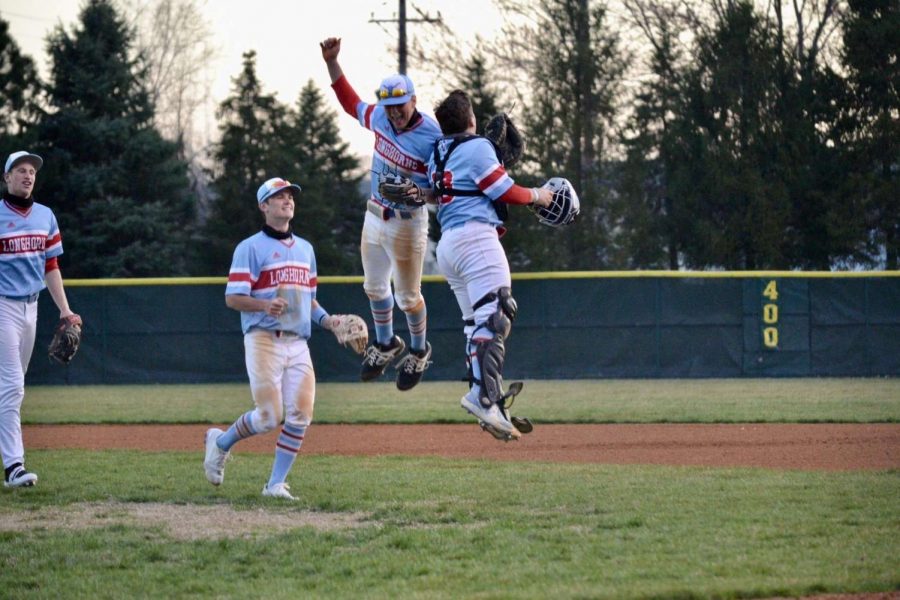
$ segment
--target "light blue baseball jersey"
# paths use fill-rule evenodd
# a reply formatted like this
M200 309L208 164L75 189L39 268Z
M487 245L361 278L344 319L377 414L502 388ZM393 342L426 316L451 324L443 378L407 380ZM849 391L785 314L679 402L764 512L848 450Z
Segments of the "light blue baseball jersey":
M50 208L36 202L27 209L21 209L4 200L0 206L0 295L12 297L24 297L40 292L44 287L46 260L60 256L63 252L61 237L56 218Z
M356 108L358 121L361 125L375 134L371 183L371 195L383 205L408 209L406 206L398 206L382 198L378 191L378 177L385 175L397 175L409 178L420 185L427 186L429 182L426 172L426 163L432 151L434 141L442 135L439 126L433 118L420 113L421 118L412 128L398 133L394 129L388 118L383 106L360 101Z
M241 311L242 330L245 334L253 328L272 330L290 331L308 339L311 334L311 304L316 295L317 283L316 259L312 245L306 240L295 235L285 240L278 240L260 232L240 242L235 250L226 288L225 295L248 295L255 298L272 299L279 295L289 301L286 311L277 319L264 312Z
M444 167L443 183L445 188L470 191L479 190L482 194L474 196L442 196L439 200L437 218L442 230L448 230L462 225L469 221L479 221L499 226L503 223L498 217L493 205L494 201L510 189L514 183L498 160L493 145L484 137L475 137L460 144L452 151ZM446 156L448 148L455 139L452 135L440 139L437 143L437 153L442 158ZM436 181L438 176L433 151L427 166L429 182Z

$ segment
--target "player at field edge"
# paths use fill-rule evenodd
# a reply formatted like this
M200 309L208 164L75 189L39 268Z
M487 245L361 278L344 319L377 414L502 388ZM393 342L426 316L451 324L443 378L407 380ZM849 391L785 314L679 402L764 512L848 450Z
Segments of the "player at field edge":
M436 142L427 166L430 187L416 191L438 205L437 218L443 232L437 248L438 269L446 278L457 299L465 324L466 354L470 369L471 389L461 400L461 406L479 419L485 429L499 439L518 439L521 434L505 405L518 392L504 393L502 375L505 356L505 343L516 315L517 307L511 292L511 275L508 260L500 241L504 229L495 207L496 202L522 206L535 205L545 207L552 203L552 192L545 188L527 188L517 185L507 173L493 144L484 137L476 135L476 119L468 95L455 89L434 110L443 134Z
M0 449L5 473L4 486L13 488L34 486L38 480L37 474L26 471L20 414L25 392L24 386L25 376L35 343L38 295L46 286L63 319L74 315L68 304L58 260L63 251L61 235L55 215L50 208L35 201L33 195L37 172L44 166L42 157L26 151L18 151L9 155L5 164L4 179L6 186L0 211L0 287Z
M394 74L383 79L376 93L377 102L372 104L362 101L345 76L338 60L342 39L331 37L319 43L329 73L333 88L344 111L373 133L375 138L371 171L371 191L363 226L360 246L364 277L364 290L369 299L376 337L366 351L360 374L362 381L371 381L381 377L387 367L401 356L407 344L393 332L394 301L405 314L410 335L409 351L397 364L396 386L401 390L409 390L417 384L430 364L431 346L426 339L427 311L421 291L421 279L427 245L428 214L426 208L393 203L383 198L378 189L379 181L386 177L406 177L421 185L427 185L425 165L435 140L440 136L440 129L434 119L419 112L413 82L405 74Z
M295 500L286 481L312 420L315 397L315 374L308 346L312 322L327 330L332 330L334 319L316 300L317 270L314 249L308 241L292 233L290 223L294 216L296 195L301 187L281 178L271 178L261 185L257 193L258 207L266 219L262 230L239 243L235 250L225 292L226 306L240 312L244 340L246 367L255 408L243 414L225 431L213 427L206 432L204 469L209 482L217 486L223 482L226 460L232 447L242 439L270 431L284 423L275 444L275 454L270 476L262 491L263 496Z

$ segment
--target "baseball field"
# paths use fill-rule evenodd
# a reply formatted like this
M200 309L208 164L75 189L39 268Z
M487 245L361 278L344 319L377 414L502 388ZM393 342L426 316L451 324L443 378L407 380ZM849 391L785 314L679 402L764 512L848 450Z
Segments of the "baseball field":
M212 425L226 426L251 406L245 385L28 387L22 412L28 467L41 477L35 488L1 491L0 512L0 597L21 598L772 598L779 597L900 598L900 380L825 379L529 381L512 412L531 417L537 426L520 441L503 444L484 433L457 405L465 384L429 381L402 395L390 383L318 385L315 420L288 481L298 503L261 497L271 464L275 433L243 441L234 448L221 488L210 486L203 475L203 432Z

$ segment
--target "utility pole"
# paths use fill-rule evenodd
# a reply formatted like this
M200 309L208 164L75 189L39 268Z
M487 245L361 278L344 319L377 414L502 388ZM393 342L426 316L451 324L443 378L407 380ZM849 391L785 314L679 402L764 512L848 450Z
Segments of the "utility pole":
M376 19L373 12L369 22L378 24L396 22L398 25L398 72L402 74L406 74L407 68L407 36L406 25L408 22L415 23L442 23L442 18L439 10L436 17L431 17L429 13L424 13L416 7L413 7L420 16L417 18L408 18L406 10L406 0L398 0L398 10L397 17L392 19Z

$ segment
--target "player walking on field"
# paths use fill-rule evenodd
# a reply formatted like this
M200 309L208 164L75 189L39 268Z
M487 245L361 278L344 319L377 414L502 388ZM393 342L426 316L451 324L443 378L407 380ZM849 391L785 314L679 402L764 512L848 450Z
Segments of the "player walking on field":
M270 477L261 494L295 501L285 480L299 452L307 430L312 421L315 393L315 375L307 342L310 336L312 322L334 333L341 342L349 322L358 321L361 340L358 351L366 347L365 326L361 318L351 315L330 315L316 302L317 274L315 254L310 242L291 233L290 222L294 216L296 194L301 187L279 178L272 178L261 185L257 193L258 206L266 218L262 231L242 241L235 250L225 292L226 306L241 312L246 364L255 409L242 414L226 431L214 428L208 430L205 439L206 451L204 465L207 479L216 487L223 482L225 462L231 448L242 439L272 430L284 422L276 443L275 455Z
M35 485L39 477L25 469L20 412L24 397L24 379L35 342L38 295L45 286L60 312L60 320L69 320L80 326L81 320L69 307L57 258L64 252L56 218L51 209L35 201L32 195L37 173L43 165L42 157L20 150L10 155L5 164L4 177L6 188L0 207L0 448L5 474L4 487L25 487Z
M506 406L520 389L520 385L508 393L503 390L502 374L505 356L505 342L517 313L517 305L511 293L511 275L507 257L499 239L502 223L495 208L495 202L518 205L548 207L554 197L547 188L527 188L516 185L506 172L495 148L486 138L476 135L476 122L471 103L465 93L455 90L434 111L444 135L436 142L428 167L429 180L435 185L422 192L438 203L438 219L443 234L437 248L438 266L456 296L465 324L466 350L471 370L472 388L461 400L462 407L479 419L485 429L499 439L516 439L531 429L530 423L510 416Z
M413 207L385 200L379 190L379 184L386 179L402 177L411 179L421 185L427 185L425 165L435 140L440 136L440 129L433 119L418 112L413 84L407 75L397 74L385 78L377 90L378 104L370 104L361 100L346 78L338 61L341 45L340 38L328 38L320 44L334 90L343 109L363 126L375 134L371 191L362 231L361 256L364 273L364 289L370 301L376 340L367 348L361 371L361 380L366 381L377 379L405 350L405 342L393 332L394 300L405 314L410 334L409 352L397 365L396 385L401 390L408 390L416 385L430 364L431 346L426 340L426 306L421 293L421 277L427 245L428 217L426 207ZM394 294L390 291L393 278Z

